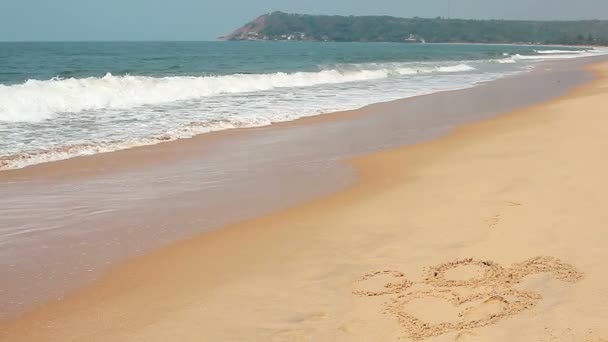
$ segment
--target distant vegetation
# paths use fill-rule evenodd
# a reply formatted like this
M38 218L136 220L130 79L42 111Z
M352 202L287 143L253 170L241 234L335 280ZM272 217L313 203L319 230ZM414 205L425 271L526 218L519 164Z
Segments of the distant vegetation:
M608 45L608 20L569 21L525 21L503 20L470 20L437 18L433 19L417 18L406 19L387 16L329 16L290 14L275 12L260 17L221 39L232 40L294 40L350 42L406 42L423 41L437 43L522 43L545 44L586 45Z

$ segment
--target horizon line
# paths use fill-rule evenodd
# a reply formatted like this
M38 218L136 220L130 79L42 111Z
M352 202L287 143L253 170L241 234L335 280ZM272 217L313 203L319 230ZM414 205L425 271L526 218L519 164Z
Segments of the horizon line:
M101 43L108 42L106 43L126 42L130 43L145 42L217 42L222 41L217 39L201 40L174 40L156 39L152 39L130 40L132 39L123 40L92 39L88 40L0 40L0 43L73 43Z

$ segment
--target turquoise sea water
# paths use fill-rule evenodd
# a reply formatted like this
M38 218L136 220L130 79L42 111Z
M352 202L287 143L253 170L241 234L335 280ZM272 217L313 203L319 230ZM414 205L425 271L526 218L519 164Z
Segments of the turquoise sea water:
M0 170L21 167L38 163L183 138L215 130L266 125L305 116L361 107L368 104L441 91L459 89L531 69L542 60L569 58L599 54L604 52L560 47L367 43L223 42L89 42L77 43L0 43Z
M436 61L452 61L494 59L502 58L504 53L528 55L534 54L538 47L526 46L444 45L401 44L383 43L324 43L188 42L82 43L0 43L0 83L5 85L21 83L29 79L46 80L56 77L69 78L100 77L109 72L116 76L126 74L158 77L179 75L184 76L247 74L304 71L317 71L325 67L342 64Z

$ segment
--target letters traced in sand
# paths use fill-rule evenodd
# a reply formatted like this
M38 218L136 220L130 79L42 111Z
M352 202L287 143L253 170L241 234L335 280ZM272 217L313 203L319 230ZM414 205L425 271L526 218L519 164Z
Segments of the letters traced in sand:
M471 258L461 259L431 267L426 272L424 279L420 283L407 280L402 272L387 270L368 273L355 282L354 294L362 297L377 296L390 296L390 300L386 303L386 312L395 315L408 337L414 340L421 340L455 331L465 332L472 329L490 325L535 306L541 299L541 295L535 292L519 290L514 288L524 277L534 274L549 273L557 280L574 283L581 279L584 275L573 266L553 257L542 256L529 259L506 268L492 261L475 260ZM458 310L456 320L448 321L430 322L421 317L416 317L411 311L412 303L418 300L434 300L446 302ZM462 279L450 279L445 273L474 268L477 272L475 276ZM363 288L382 279L390 279L375 290Z

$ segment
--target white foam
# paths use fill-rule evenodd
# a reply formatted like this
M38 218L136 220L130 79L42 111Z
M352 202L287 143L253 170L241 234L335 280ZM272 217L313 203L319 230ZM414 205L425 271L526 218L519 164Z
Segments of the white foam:
M369 104L448 90L462 89L503 76L528 70L539 60L582 57L605 54L608 50L595 50L586 52L525 55L503 55L502 59L455 62L375 63L327 66L316 72L213 76L146 77L142 76L116 76L109 74L101 78L31 80L19 85L0 85L0 128L6 134L0 142L0 170L19 168L35 164L81 156L107 152L191 137L202 133L233 128L262 126L312 115L358 108ZM34 122L50 119L42 125ZM518 64L500 66L495 64Z
M517 63L516 59L512 57L510 57L508 58L500 59L496 60L497 63L502 64L513 64Z
M541 54L579 54L589 52L593 50L535 50L536 53Z
M93 77L78 79L74 78L64 79L57 78L45 81L29 80L22 84L6 86L0 84L0 121L13 122L36 122L51 118L58 113L75 113L88 110L111 109L127 109L142 106L163 104L183 100L188 100L221 94L253 92L292 87L306 87L327 84L335 84L386 78L392 75L407 75L419 73L444 72L457 72L473 70L470 66L465 65L429 67L420 69L391 64L384 65L380 64L373 68L365 69L360 67L353 70L345 70L335 69L316 72L304 72L244 75L240 74L217 76L181 76L160 78L140 76L115 76L109 73L100 78Z
M532 62L549 60L568 59L603 55L608 53L607 49L595 48L597 49L583 50L535 50L536 55L525 55L519 54L511 55L503 53L503 56L507 56L509 57L494 60L494 62L502 64L513 64L522 61L527 61Z
M449 73L456 72L463 72L475 70L475 68L465 64L457 64L459 65L449 66L445 66L437 67L438 72L445 72Z
M388 101L442 91L462 89L500 77L500 74L488 74L468 73L461 76L448 73L433 77L416 78L408 76L384 79L378 82L327 85L322 87L270 91L248 94L243 96L221 95L190 102L124 111L116 110L68 115L63 115L45 125L53 128L40 131L34 136L28 132L31 123L16 124L7 139L15 142L3 148L0 140L0 170L14 169L36 164L147 145L188 138L207 132L236 128L265 126L277 122L288 121L307 116L359 108L372 103ZM81 116L96 116L95 130L82 130L79 123ZM26 145L20 142L32 139Z
M518 60L544 60L565 59L569 59L602 55L606 54L607 51L604 49L594 49L592 50L576 51L576 52L564 50L545 50L545 52L537 51L538 55L522 55L518 54L512 57Z

